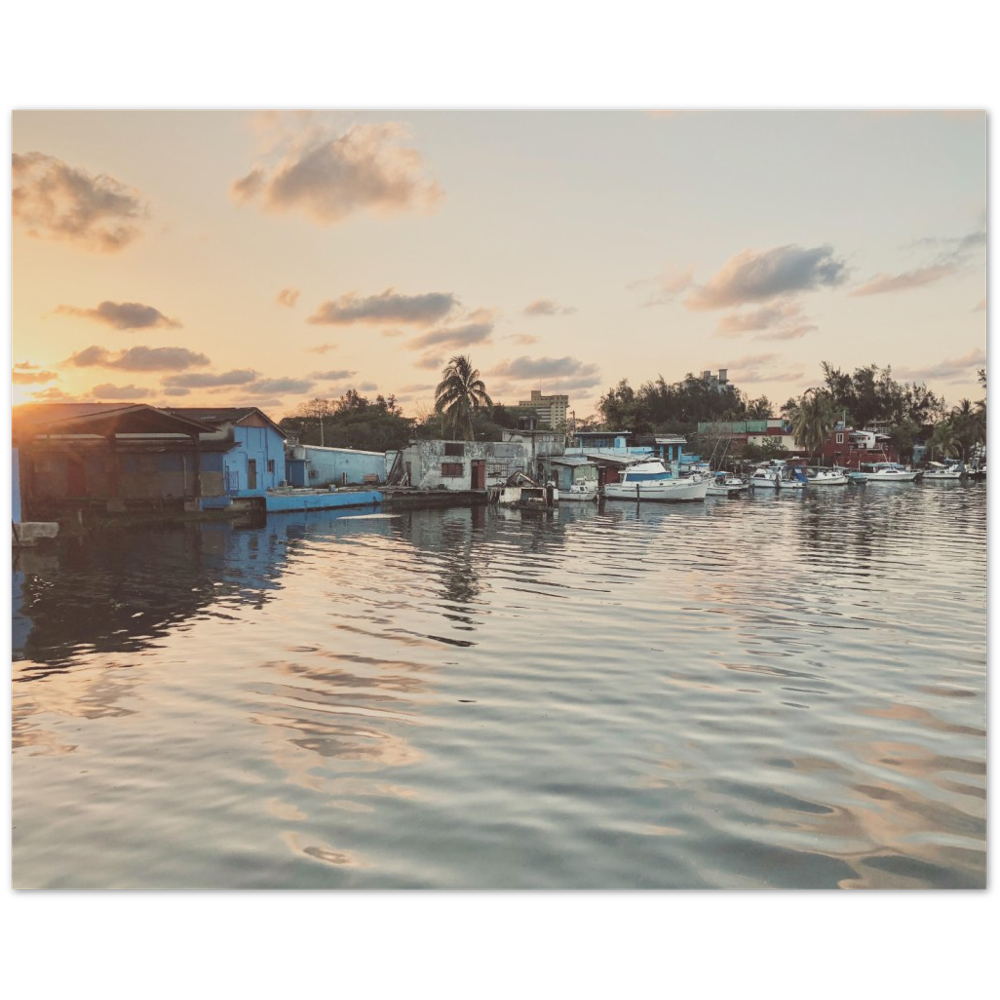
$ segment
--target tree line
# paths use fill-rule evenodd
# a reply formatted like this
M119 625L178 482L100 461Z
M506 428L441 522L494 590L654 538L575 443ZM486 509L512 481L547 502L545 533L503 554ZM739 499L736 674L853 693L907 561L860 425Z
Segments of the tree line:
M822 361L823 383L787 400L777 415L767 396L751 397L733 384L688 373L679 382L669 383L661 375L635 389L623 378L599 398L596 416L578 421L576 429L630 430L633 434L673 433L686 435L697 450L710 450L719 435L697 435L698 424L758 420L780 416L789 425L799 448L816 455L838 422L854 428L876 428L889 435L892 446L905 457L919 441L926 444L932 457L970 457L974 449L986 443L986 369L978 371L983 398L975 402L964 399L951 408L926 385L895 380L890 367L863 366L849 372ZM535 415L533 409L494 403L480 374L466 355L451 357L436 388L434 408L413 418L404 416L395 396L366 398L352 388L336 400L316 398L300 405L293 414L281 420L282 428L303 443L377 451L402 448L415 439L444 438L475 440L500 440L505 429L517 428L522 417ZM758 448L743 446L745 459L774 457L775 445Z

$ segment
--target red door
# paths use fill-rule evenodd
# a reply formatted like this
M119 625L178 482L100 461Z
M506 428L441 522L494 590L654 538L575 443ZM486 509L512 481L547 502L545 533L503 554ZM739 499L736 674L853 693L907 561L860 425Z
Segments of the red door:
M475 490L481 489L485 489L485 460L473 460L471 464L471 488Z

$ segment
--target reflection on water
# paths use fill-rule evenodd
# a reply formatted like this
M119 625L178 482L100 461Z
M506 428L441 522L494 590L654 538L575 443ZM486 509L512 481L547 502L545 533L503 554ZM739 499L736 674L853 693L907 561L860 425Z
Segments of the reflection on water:
M14 883L19 886L445 887L982 887L985 883L985 487L897 484L677 505L569 505L550 512L458 509L361 516L328 512L276 516L255 529L216 524L128 531L63 542L55 554L22 552L13 573Z

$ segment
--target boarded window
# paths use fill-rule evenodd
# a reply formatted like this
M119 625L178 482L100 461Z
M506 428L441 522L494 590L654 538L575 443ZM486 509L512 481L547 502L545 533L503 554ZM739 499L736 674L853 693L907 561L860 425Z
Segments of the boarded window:
M441 468L441 478L462 478L464 475L464 463L442 463Z
M447 456L453 456L464 457L464 443L446 442L444 453Z

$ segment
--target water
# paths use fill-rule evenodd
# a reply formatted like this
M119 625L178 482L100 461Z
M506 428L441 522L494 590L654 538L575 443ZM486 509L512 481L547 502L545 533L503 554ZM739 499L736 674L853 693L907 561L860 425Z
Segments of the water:
M979 485L884 484L681 505L565 505L554 514L458 509L360 517L323 512L275 516L256 529L220 524L124 531L63 544L55 555L24 553L13 567L13 880L16 887L551 888L972 888L985 886L986 488Z

